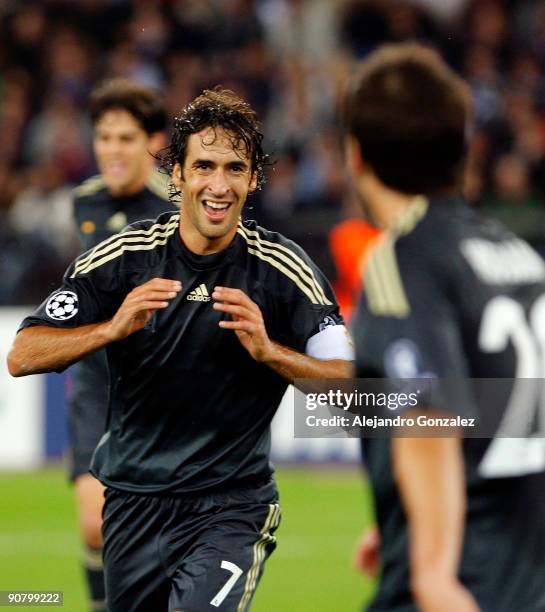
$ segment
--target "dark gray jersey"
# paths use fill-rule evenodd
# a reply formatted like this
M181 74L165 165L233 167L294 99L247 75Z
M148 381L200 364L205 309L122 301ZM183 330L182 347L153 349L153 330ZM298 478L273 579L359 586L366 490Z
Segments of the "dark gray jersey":
M458 379L457 398L468 397L467 406L458 406L459 412L478 417L485 404L478 401L471 378L543 378L545 351L545 263L527 244L493 221L484 220L465 205L461 199L451 198L432 202L416 201L393 231L388 233L369 261L364 276L365 289L354 323L358 377L416 378L423 376ZM503 438L500 428L506 414L529 427L516 435L533 435L532 423L539 418L543 390L539 381L522 389L514 384L494 409L498 414L498 437L491 439L465 439L464 450L468 503L467 521L460 573L461 580L470 588L485 612L536 612L545 610L545 455L541 439ZM392 473L389 439L369 439L362 444L372 483L382 541L383 577L371 610L390 611L416 610L409 591L408 541L407 522ZM522 417L530 413L537 418L528 420Z
M157 311L144 329L107 347L111 384L109 427L95 454L91 471L104 483L127 491L180 493L234 485L239 481L269 478L270 422L288 383L268 367L253 360L232 331L221 329L217 324L225 315L213 309L210 296L215 286L239 288L260 306L270 338L303 353L308 339L320 331L320 324L342 323L332 290L320 271L297 245L280 235L260 228L252 221L240 222L233 242L224 251L207 256L197 256L186 249L179 236L179 214L165 213L153 221L139 222L78 258L66 273L62 288L42 304L35 315L24 320L23 326L41 324L70 327L111 318L131 289L155 277L181 280L183 289L165 310Z

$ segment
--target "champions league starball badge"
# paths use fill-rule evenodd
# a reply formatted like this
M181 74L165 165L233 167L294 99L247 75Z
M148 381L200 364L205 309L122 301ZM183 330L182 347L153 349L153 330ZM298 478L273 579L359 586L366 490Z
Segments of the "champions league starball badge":
M56 320L66 320L71 318L77 314L78 310L78 300L77 296L73 291L60 291L53 295L48 301L46 305L46 313L49 318Z

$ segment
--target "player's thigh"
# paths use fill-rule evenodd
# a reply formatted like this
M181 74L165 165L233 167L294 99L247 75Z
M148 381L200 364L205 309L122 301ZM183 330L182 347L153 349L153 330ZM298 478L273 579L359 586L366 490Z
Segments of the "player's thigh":
M268 504L236 504L227 508L224 512L220 513L195 545L192 553L184 558L173 576L171 594L169 602L169 611L202 612L209 610L219 610L223 612L241 612L248 609L258 583L263 572L264 563L277 546L274 534L280 522L280 505L275 501Z
M109 612L146 612L167 610L170 582L158 551L160 547L159 543L165 521L160 498L129 494L107 488L105 499L103 528L104 538L104 564L107 606Z
M75 492L79 518L80 529L86 544L97 549L102 546L102 513L104 501L104 486L94 477L90 474L85 474L77 477L74 483Z

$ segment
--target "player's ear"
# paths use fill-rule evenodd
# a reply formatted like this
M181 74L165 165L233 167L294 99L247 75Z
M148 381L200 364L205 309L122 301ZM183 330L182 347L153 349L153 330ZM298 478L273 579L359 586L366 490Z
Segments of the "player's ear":
M183 182L183 176L181 164L178 162L175 163L172 173L172 181L174 185L178 188L180 188Z
M364 172L366 164L362 156L361 148L359 143L353 135L346 136L344 145L346 161L348 169L351 175L358 178Z
M251 193L255 191L257 188L258 177L257 176L257 172L253 172L250 180L249 187L248 191Z

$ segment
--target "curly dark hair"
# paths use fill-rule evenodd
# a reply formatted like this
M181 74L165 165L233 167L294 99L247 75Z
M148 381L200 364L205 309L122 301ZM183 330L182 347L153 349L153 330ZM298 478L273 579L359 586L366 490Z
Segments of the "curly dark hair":
M268 163L269 157L262 149L263 135L260 131L260 125L256 113L248 103L231 91L218 86L211 90L206 90L183 108L179 116L175 118L173 131L170 143L158 157L162 170L171 175L176 163L184 164L189 136L209 127L213 129L223 128L231 139L233 150L238 151L242 150L248 153L251 161L251 171L257 176L257 189L261 188L265 182L264 166ZM172 196L176 197L180 195L174 188Z

